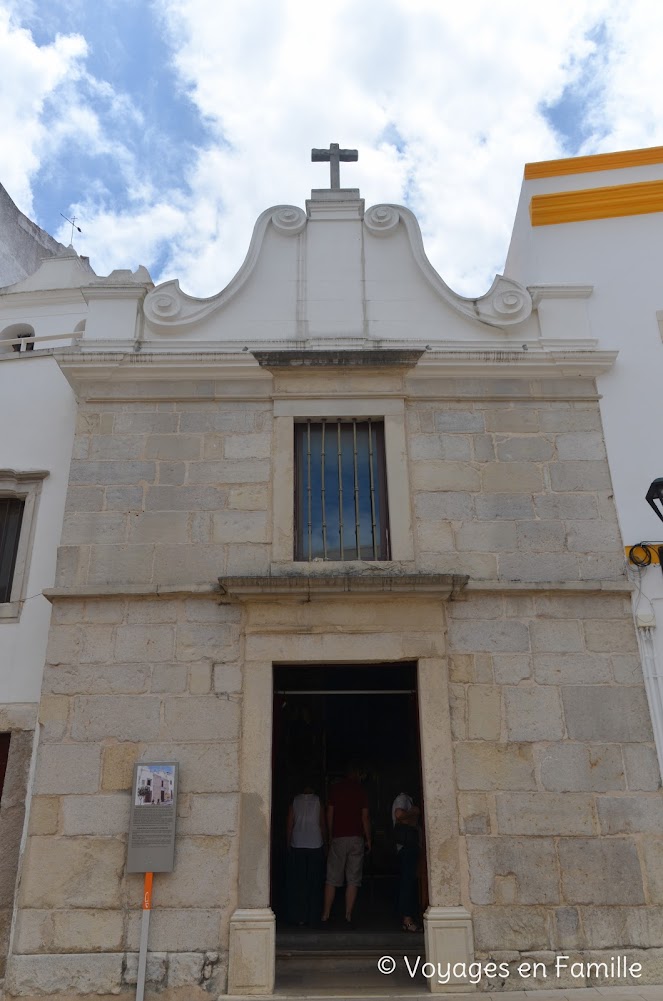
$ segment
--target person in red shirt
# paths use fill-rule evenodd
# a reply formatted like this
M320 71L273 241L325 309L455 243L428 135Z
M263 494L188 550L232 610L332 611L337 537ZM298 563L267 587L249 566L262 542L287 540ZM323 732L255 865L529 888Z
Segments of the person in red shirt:
M327 808L327 828L331 839L328 856L322 922L328 922L337 887L346 882L345 907L345 920L350 924L358 890L361 885L365 842L367 850L371 850L371 837L368 796L360 781L359 767L353 763L348 766L345 778L334 784L330 791Z

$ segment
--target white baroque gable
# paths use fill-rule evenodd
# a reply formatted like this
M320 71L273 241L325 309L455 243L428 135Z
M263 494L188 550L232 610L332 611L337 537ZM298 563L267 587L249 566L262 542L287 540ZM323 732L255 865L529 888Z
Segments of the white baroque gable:
M145 340L221 341L229 344L293 341L326 338L378 341L482 340L494 334L505 336L517 326L521 340L532 311L532 299L527 289L513 280L498 275L487 293L478 299L463 298L449 288L427 260L417 219L407 207L389 204L375 205L364 212L364 202L351 191L316 191L306 210L285 204L265 210L257 221L245 261L226 289L205 300L184 294L175 279L150 291L145 301Z

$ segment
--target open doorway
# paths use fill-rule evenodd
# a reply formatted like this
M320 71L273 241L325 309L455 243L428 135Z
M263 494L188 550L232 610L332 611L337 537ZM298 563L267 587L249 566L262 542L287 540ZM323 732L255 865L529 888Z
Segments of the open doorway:
M399 928L396 904L398 876L397 856L392 831L391 807L395 796L406 790L420 803L421 781L420 743L415 664L409 663L364 665L274 666L274 709L272 777L271 899L279 931L287 930L287 856L286 829L288 805L306 780L325 804L331 784L343 776L349 759L360 764L369 801L373 841L373 849L365 858L363 880L355 911L358 926L366 932L386 932ZM424 848L419 882L421 910L427 905ZM343 892L337 892L331 925L343 914Z

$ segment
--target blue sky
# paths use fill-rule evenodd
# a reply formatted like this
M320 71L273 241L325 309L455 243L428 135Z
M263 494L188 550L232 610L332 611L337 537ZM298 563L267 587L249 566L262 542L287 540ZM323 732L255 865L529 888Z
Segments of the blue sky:
M72 232L59 213L76 216L83 232L73 241L101 275L116 267L148 266L155 281L178 277L186 292L210 296L224 286L242 263L256 216L270 204L303 204L311 187L327 185L327 167L310 163L310 149L336 141L359 150L359 163L342 166L342 183L360 188L368 204L385 201L407 203L419 217L429 258L445 280L462 295L482 295L503 265L525 161L663 143L663 72L657 49L663 10L654 0L559 0L554 4L525 5L519 0L468 0L459 6L432 0L339 0L333 5L312 0L113 0L0 0L0 128L0 180L23 211L65 243Z

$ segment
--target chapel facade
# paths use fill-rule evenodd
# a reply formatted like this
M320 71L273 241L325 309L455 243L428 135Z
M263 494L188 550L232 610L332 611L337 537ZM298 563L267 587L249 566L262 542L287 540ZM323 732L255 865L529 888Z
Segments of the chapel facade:
M0 295L1 326L15 335L17 316L33 330L35 351L3 351L0 378L54 386L72 450L52 470L48 456L2 462L3 496L31 504L32 542L15 533L28 558L47 484L56 479L64 509L54 579L42 589L52 608L43 676L39 677L38 719L23 709L24 758L28 824L16 852L17 894L8 907L6 992L13 995L129 992L136 979L142 876L125 871L133 766L142 760L179 763L176 868L155 877L148 980L152 987L268 995L275 986L279 898L279 824L298 756L317 774L339 771L343 750L361 756L378 803L391 802L405 769L422 797L425 860L421 883L426 958L436 964L496 962L509 973L482 980L475 990L511 989L519 962L536 960L547 969L531 986L549 987L556 954L597 961L620 953L643 965L643 983L659 978L655 931L663 919L663 797L603 432L597 380L612 370L617 352L590 328L585 287L571 283L527 285L500 275L486 295L470 301L451 292L426 259L416 218L402 205L365 206L357 190L315 189L305 207L271 207L258 218L245 264L224 291L205 301L185 295L174 281L155 288L144 270L99 278L75 254L56 257ZM428 983L433 993L469 988L466 975ZM554 987L591 985L562 971ZM18 703L9 698L2 710L9 721Z

